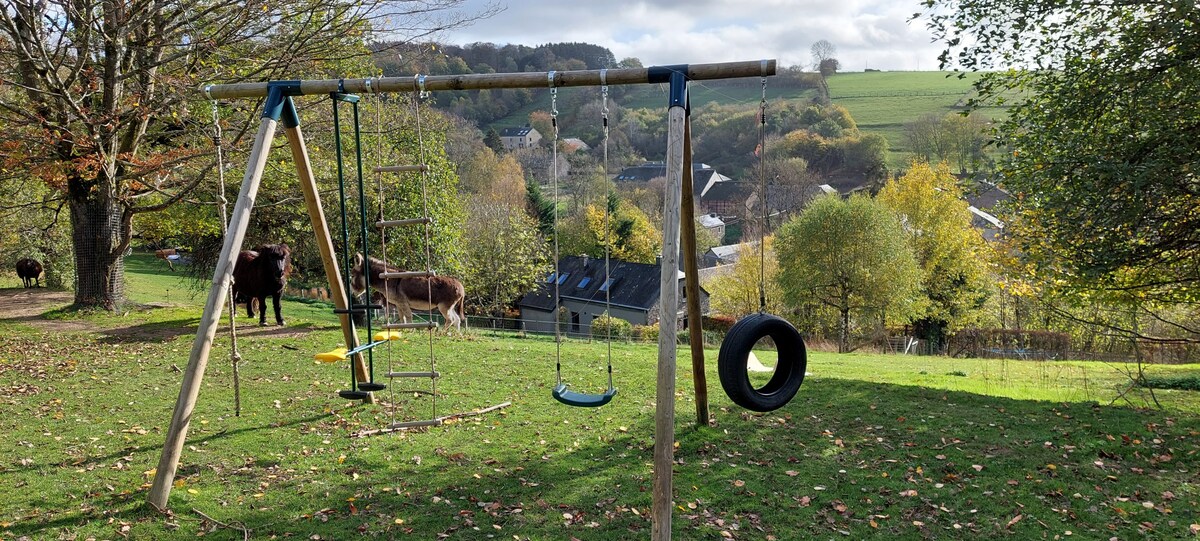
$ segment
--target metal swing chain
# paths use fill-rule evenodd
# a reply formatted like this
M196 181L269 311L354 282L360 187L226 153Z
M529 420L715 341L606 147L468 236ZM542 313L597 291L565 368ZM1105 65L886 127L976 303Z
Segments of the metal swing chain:
M220 216L220 226L222 237L227 235L228 220L227 211L227 200L225 193L224 170L222 140L222 130L219 122L218 101L212 100L211 105L214 134L213 140L216 151L218 186L218 194L217 198ZM230 344L231 342L231 359L234 394L235 417L240 417L240 366L241 356L237 345L236 322L236 315L237 309L233 289L233 279L231 275L228 289Z
M556 385L562 386L561 363L561 316L559 304L560 294L559 242L558 207L559 193L557 159L557 147L559 135L557 123L558 112L556 103L557 97L557 89L555 85L555 71L549 71L547 77L551 98L551 116L553 136L552 157L553 204L554 208L553 217L554 228L553 241L553 248L555 263L555 271L553 275L554 285L554 294L553 303L556 352Z
M603 173L605 180L609 181L608 165L609 157L608 152L609 136L608 97L609 89L606 79L606 69L600 69L602 107L603 151ZM606 306L606 338L607 356L608 390L613 389L612 359L612 337L613 317L611 313L611 283L605 288ZM610 201L612 194L611 187L604 202L605 212L605 285L611 279L610 268L611 239L610 222Z
M766 308L765 285L765 237L768 226L769 213L765 167L766 137L765 133L767 100L766 95L767 81L766 77L761 77L761 95L759 117L759 149L758 149L762 212L763 219L760 228L760 239L759 248L760 256L759 297L760 305L759 309L760 313L765 312Z
M386 95L378 94L379 98L375 105L375 128L376 164L383 164L383 129L381 117L381 111L386 100ZM384 221L385 205L385 192L383 184L383 172L376 169L376 180L379 193L378 198L378 216L380 221ZM388 417L389 425L395 423L395 386L389 384L387 388L388 394L388 402L394 406L388 408ZM387 239L387 227L380 227L381 259L388 262ZM387 369L389 373L394 371L394 354L391 336L386 334L388 340L387 351ZM384 319L387 323L395 323L385 295L383 303ZM368 299L366 304L371 305L372 301ZM364 263L369 269L369 261ZM368 92L371 87L368 79ZM374 341L373 335L370 340Z

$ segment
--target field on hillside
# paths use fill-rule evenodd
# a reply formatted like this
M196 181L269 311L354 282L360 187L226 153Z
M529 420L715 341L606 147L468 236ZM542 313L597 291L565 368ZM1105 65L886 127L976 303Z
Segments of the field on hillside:
M836 74L827 79L833 103L846 107L862 131L884 135L889 143L889 165L894 168L904 166L912 155L904 139L904 125L928 114L944 114L961 111L970 93L972 82L978 78L978 74L969 74L961 80L957 74L945 72L865 72Z
M377 406L346 402L335 394L347 386L348 367L314 362L312 354L337 346L341 336L327 305L289 301L283 309L288 325L258 327L242 314L239 323L241 417L235 417L228 330L222 325L209 364L166 515L144 504L205 297L149 255L137 254L127 259L128 292L138 304L119 314L63 312L69 293L22 289L11 275L0 276L0 483L0 539L268 539L412 538L417 539L611 540L649 538L657 351L653 344L613 343L612 358L618 395L599 409L568 408L550 398L557 347L552 339L471 331L433 337L414 331L376 355L377 369L427 370L431 351L441 373L435 414L429 397L413 393L428 383L407 381L379 394ZM810 353L807 379L793 402L764 415L737 408L720 391L713 350L705 352L713 426L695 427L693 382L687 348L680 348L677 384L673 530L675 539L975 539L991 535L1014 539L1191 539L1200 531L1200 488L1196 480L1200 435L1200 392L1158 391L1163 409L1142 409L1150 398L1141 390L1126 391L1125 365ZM595 393L605 384L606 343L570 340L560 348L564 377L577 390ZM470 410L504 402L510 407L431 429L356 438L355 433L384 426L392 419L383 405L402 404L397 420ZM1195 374L1200 366L1150 366L1155 375Z

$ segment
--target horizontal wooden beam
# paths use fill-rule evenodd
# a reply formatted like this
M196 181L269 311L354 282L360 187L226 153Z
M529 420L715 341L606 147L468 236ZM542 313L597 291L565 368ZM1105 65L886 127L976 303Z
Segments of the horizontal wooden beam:
M776 73L776 59L639 68L621 68L601 70L581 70L542 72L412 76L408 77L380 77L361 79L341 79L292 81L293 87L286 95L315 95L336 92L364 94L390 92L562 87L640 84L665 82L672 71L685 71L688 80L706 80L770 76ZM223 99L267 96L270 83L266 82L205 85L201 90L209 99Z

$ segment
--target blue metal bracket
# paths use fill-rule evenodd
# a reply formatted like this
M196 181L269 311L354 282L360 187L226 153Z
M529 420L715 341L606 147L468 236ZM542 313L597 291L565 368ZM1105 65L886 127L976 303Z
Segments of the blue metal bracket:
M268 93L266 101L264 105L263 118L269 118L279 121L283 114L285 106L285 102L290 102L290 97L302 95L300 86L301 80L284 80L282 81L272 81L268 83Z

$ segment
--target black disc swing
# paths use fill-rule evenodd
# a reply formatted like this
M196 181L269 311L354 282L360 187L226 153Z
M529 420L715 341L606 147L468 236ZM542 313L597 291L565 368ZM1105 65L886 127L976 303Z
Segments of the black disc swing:
M759 116L759 166L763 224L760 228L759 250L760 254L759 311L742 318L728 332L720 347L718 358L718 373L723 389L732 401L738 405L753 411L763 412L772 411L784 406L794 397L804 379L807 362L806 348L801 336L791 323L780 317L766 313L765 276L765 233L769 212L765 171L766 78L763 77ZM778 359L772 376L766 384L756 388L749 379L748 370L749 357L756 343L765 337L770 337L777 351Z
M345 185L339 109L338 104L344 102L352 104L358 197L359 201L361 253L365 259L369 255L365 192L362 170L362 156L358 96L339 92L330 92L333 109L334 137L338 181L343 244L345 248L342 263L343 279L347 285L351 284L349 255L350 245L348 217L346 207L347 201ZM388 386L374 381L373 350L375 346L387 342L387 340L370 341L346 352L331 352L333 358L351 359L353 355L366 351L368 362L368 381L358 383L353 362L350 363L351 389L338 391L340 397L350 400L359 400L367 398L370 392L384 390ZM347 312L353 314L364 313L368 341L372 336L372 311L383 307L370 304L371 295L368 281L367 290L364 295L367 301L366 305L354 303L351 295L347 290Z
M563 380L561 368L562 321L558 314L560 295L558 228L558 181L557 152L558 136L555 77L555 71L549 71L548 78L551 95L551 117L554 134L552 157L554 201L554 247L555 271L552 277L554 282L553 303L555 311L556 373L556 385L551 393L554 398L563 404L579 407L600 407L611 401L617 391L613 383L611 345L611 288L609 248L609 203L605 200L605 275L602 289L605 293L607 325L606 344L608 348L607 359L608 386L604 393L598 394L588 394L571 391ZM608 87L606 83L606 69L600 69L603 125L604 179L608 178L607 170L608 160L608 112L607 105Z

